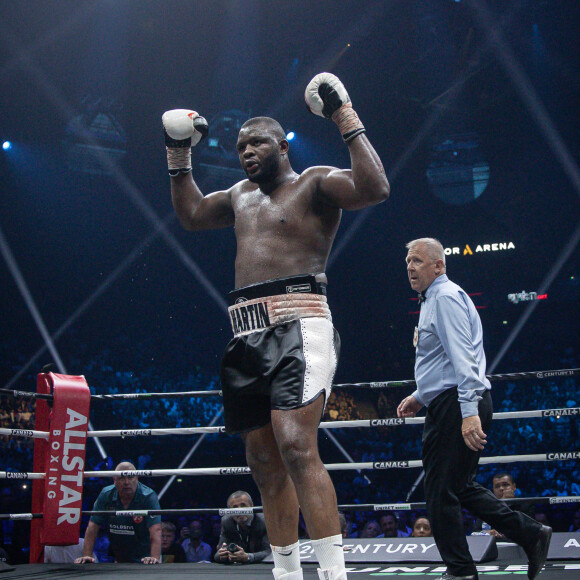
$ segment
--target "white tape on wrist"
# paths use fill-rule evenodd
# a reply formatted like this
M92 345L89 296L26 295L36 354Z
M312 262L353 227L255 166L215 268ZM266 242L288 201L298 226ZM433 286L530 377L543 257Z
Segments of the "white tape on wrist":
M168 169L171 171L179 170L177 171L187 172L192 169L191 158L191 150L189 147L171 148L167 147L167 153Z
M333 113L332 120L337 124L345 142L348 143L357 136L366 131L356 112L352 108L352 104L348 103Z

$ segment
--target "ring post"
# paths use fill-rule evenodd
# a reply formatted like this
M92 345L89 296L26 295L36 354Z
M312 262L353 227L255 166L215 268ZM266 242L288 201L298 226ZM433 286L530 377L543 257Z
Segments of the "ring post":
M53 386L53 407L49 419L49 437L46 447L44 471L45 475L42 497L43 505L41 510L44 515L41 521L39 542L43 545L55 545L59 546L74 545L79 541L82 507L83 478L90 404L90 390L83 376L72 376L48 373L46 380ZM33 556L31 540L31 562Z
M30 554L29 559L30 563L41 563L43 553L40 541L41 532L43 525L43 519L33 519L31 522L31 537ZM34 440L33 467L33 471L37 473L46 473L49 456L48 453L48 441L44 439L39 438ZM45 399L36 398L35 425L35 430L45 431L49 431L49 420L50 408L48 403ZM32 513L42 513L44 500L44 480L33 480L32 487ZM37 376L37 394L51 394L51 384L49 381L49 375L45 373L39 373Z

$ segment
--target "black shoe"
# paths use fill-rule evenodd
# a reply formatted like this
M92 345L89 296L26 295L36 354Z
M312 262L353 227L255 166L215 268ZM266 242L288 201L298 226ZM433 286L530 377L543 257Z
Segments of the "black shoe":
M439 580L477 580L477 574L470 575L458 576L445 572L440 578Z
M534 580L543 567L547 558L549 548L552 535L552 528L543 525L540 529L538 538L535 544L529 549L525 550L525 552L528 557L528 576L529 580Z

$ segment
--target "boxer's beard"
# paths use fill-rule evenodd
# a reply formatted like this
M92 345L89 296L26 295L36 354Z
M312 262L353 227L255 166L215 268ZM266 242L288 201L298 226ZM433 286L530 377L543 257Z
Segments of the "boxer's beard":
M250 176L246 173L249 181L253 183L267 183L274 180L280 172L280 158L278 154L273 154L265 158L264 158L260 165L260 170L255 174Z

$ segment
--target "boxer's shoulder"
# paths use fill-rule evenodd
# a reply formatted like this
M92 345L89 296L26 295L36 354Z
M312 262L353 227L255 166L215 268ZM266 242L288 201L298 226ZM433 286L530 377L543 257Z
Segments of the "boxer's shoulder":
M229 191L233 201L248 203L253 199L257 201L265 196L271 198L275 198L279 192L285 195L289 192L296 194L306 194L315 192L321 180L336 168L330 167L316 166L307 169L293 178L283 183L275 190L268 194L264 194L260 189L258 185L247 179L241 181L232 186Z
M328 177L335 171L340 171L338 168L330 166L313 166L304 170L299 176L297 182L297 187L313 196L320 192L323 188L323 184Z
M332 166L313 166L308 168L304 170L300 176L302 178L305 180L317 181L325 178L332 172L337 170L337 168Z

